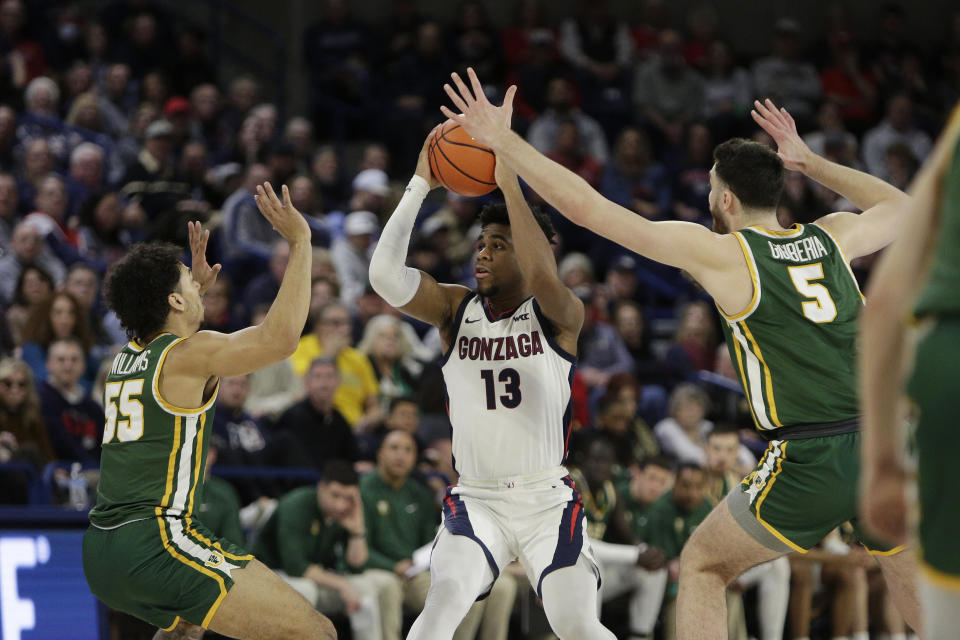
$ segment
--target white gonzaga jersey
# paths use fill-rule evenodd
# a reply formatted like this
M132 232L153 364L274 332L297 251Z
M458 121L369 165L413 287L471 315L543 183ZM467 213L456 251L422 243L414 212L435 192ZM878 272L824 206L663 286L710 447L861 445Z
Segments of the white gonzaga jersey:
M453 430L452 445L455 468L462 477L475 480L488 480L539 473L561 465L566 455L572 411L571 388L577 358L562 350L555 342L552 328L535 299L529 298L513 311L495 317L486 302L474 293L469 293L460 306L455 319L455 334L442 366L447 395L447 407Z

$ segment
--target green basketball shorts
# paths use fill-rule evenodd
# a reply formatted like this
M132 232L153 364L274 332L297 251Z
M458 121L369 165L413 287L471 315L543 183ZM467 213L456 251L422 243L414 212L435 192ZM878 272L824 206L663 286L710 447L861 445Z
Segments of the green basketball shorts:
M237 546L224 540L219 540L202 525L191 518L157 517L129 523L109 530L89 526L83 540L82 551L84 571L91 592L111 608L128 613L162 629L170 630L182 621L207 627L233 583L231 571L246 566L253 557Z
M925 333L918 343L913 374L908 386L908 394L915 404L919 415L915 436L916 440L918 471L918 493L920 508L919 541L926 577L939 586L956 590L960 589L960 560L955 537L960 526L960 509L957 504L957 495L960 490L960 479L955 468L960 452L960 441L956 433L957 410L954 402L960 395L960 317L937 318L922 329Z
M734 517L754 539L771 549L784 552L796 551L804 553L819 542L836 527L845 522L850 521L858 538L871 554L891 555L900 551L903 547L893 547L867 538L857 525L858 487L860 464L860 438L858 432L809 439L772 441L753 472L728 494L728 505Z

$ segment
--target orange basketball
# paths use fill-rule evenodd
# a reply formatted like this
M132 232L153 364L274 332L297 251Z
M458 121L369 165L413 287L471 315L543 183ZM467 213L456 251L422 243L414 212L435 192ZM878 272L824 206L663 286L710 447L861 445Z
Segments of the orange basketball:
M491 149L477 142L458 124L448 119L435 133L428 150L431 172L447 189L464 196L473 197L485 195L497 187L494 176L495 156Z

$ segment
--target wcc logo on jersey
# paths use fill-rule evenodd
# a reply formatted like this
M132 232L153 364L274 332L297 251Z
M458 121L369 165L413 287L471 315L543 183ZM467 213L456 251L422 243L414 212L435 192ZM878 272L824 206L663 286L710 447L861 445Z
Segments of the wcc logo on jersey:
M458 355L461 360L505 361L544 353L541 337L537 330L530 333L523 333L501 337L471 337L461 336L458 341Z

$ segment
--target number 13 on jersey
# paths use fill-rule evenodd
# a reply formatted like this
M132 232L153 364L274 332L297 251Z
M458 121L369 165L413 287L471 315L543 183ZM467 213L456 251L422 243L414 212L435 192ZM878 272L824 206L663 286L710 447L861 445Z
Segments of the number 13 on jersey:
M521 400L520 379L519 373L514 368L507 368L500 371L497 380L504 384L504 394L498 397L504 408L513 409L520 405ZM495 410L497 406L496 386L493 369L485 369L480 372L485 385L486 395L486 409Z

